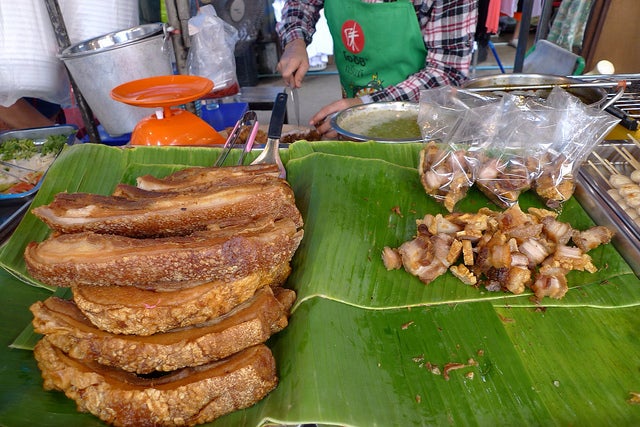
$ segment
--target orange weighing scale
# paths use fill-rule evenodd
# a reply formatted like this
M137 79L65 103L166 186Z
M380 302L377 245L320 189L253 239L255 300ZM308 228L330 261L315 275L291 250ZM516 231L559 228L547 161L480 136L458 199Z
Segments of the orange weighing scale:
M188 111L178 108L172 108L201 98L210 93L214 85L211 80L200 76L180 75L169 75L146 78L132 81L120 85L111 90L111 97L115 100L130 105L157 109L156 113L141 120L135 127L131 136L131 145L161 146L170 145L196 146L209 145L223 145L226 141L213 127L196 115Z

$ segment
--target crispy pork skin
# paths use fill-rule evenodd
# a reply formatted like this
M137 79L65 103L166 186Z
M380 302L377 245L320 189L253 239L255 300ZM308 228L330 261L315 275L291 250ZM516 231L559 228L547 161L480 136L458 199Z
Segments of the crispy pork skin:
M275 219L286 218L292 219L297 227L302 227L302 217L296 206L293 192L287 181L279 179L274 181L226 187L209 186L195 190L165 193L160 197L136 197L107 196L85 193L58 193L50 204L34 208L32 212L53 230L62 233L76 233L88 231L121 235L140 238L182 235L204 229L212 222L239 217L258 218L267 217Z
M233 411L251 406L263 398L277 386L276 365L270 349L263 344L251 347L226 359L197 367L184 368L156 378L144 378L128 372L98 364L93 361L74 359L49 342L49 338L45 337L36 344L34 354L42 374L45 390L61 390L70 398L76 401L79 411L92 413L105 422L115 426L191 426L208 422Z
M236 306L251 298L257 290L270 285L277 286L285 281L290 271L289 263L283 263L268 270L256 271L243 278L229 282L215 281L195 287L176 290L168 292L160 292L130 287L106 286L73 286L73 298L78 307L89 320L100 329L119 334L149 335L181 327L186 327L209 321L230 311Z
M257 291L252 298L237 306L232 311L209 322L186 328L182 328L145 337L139 336L112 334L98 329L82 314L73 301L52 297L42 302L36 302L30 308L34 316L33 323L35 332L46 335L51 343L75 359L92 359L102 364L141 374L147 374L156 371L170 371L189 366L196 366L225 358L244 349L264 342L272 335L287 326L289 310L295 299L295 291L276 287L275 292L268 286Z
M213 186L222 186L237 185L252 181L257 177L269 177L277 179L279 175L279 171L276 164L267 164L265 165L229 166L225 167L192 167L179 170L164 178L157 178L151 175L145 175L137 178L136 185L139 189L154 191L180 191L187 188Z
M263 220L249 226L240 225L198 232L186 236L140 239L123 236L88 232L58 235L53 235L41 243L31 242L25 250L25 260L29 273L36 279L48 285L64 287L83 285L106 286L112 285L133 286L149 289L192 286L215 280L228 281L237 280L256 271L267 271L271 266L290 261L304 234L290 218L275 221Z

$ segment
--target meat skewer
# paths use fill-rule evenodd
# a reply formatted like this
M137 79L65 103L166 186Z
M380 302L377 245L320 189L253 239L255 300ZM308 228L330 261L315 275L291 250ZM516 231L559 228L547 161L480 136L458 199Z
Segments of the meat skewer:
M611 174L610 178L605 180L614 188L619 189L625 186L630 184L634 184L632 180L627 176L619 172L611 162L603 158L595 152L593 154Z
M608 179L597 166L590 160L587 161L594 169L602 179L609 183L612 189L606 190L608 194L633 221L637 222L640 217L640 186L625 175L620 173L612 163L594 152L593 154L611 174ZM626 159L625 155L621 154Z
M622 147L618 147L617 145L613 145L614 149L635 169L640 169L640 162L637 161L626 148Z

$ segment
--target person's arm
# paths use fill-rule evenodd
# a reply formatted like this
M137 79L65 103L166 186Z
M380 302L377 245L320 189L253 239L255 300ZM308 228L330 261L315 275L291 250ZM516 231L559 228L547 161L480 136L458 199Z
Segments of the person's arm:
M445 85L460 86L467 78L473 50L473 44L477 20L477 5L475 0L456 1L442 0L431 2L423 1L418 13L421 29L427 50L427 54L424 68L418 72L410 76L404 81L361 98L364 103L383 101L395 101L400 100L417 101L422 90Z
M55 125L54 121L40 113L35 107L24 99L20 98L12 105L8 107L0 106L0 129L23 129L37 127L43 127Z
M281 21L275 26L283 49L283 53L277 66L277 70L281 73L286 85L293 88L301 87L303 79L309 68L309 60L306 48L311 42L315 30L315 26L320 16L320 12L324 5L324 0L309 0L305 1L287 0L283 8Z

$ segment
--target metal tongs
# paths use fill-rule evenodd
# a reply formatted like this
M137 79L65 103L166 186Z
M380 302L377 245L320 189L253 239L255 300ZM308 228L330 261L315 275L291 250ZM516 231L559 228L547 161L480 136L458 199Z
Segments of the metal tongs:
M238 121L229 135L223 147L222 151L214 164L215 167L219 167L223 165L230 151L240 145L239 138L242 132L245 127L250 127L249 135L246 140L245 144L237 164L242 165L246 156L251 150L256 138L259 126L256 113L250 110L244 113L242 117Z
M8 176L24 183L32 185L36 185L40 178L41 177L34 178L30 178L30 175L40 171L22 166L9 162L4 161L0 161L0 166L1 168L0 172ZM26 172L25 176L20 175L15 173L9 172L10 169L14 169L20 171Z

